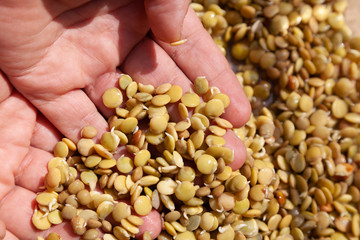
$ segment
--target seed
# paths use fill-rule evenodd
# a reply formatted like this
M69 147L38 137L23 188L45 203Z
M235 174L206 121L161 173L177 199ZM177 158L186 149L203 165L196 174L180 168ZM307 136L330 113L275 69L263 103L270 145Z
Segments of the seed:
M157 184L157 189L159 192L160 193L166 195L171 195L175 193L175 188L177 187L177 183L173 180L169 178L166 178L162 180Z
M151 103L154 105L159 107L164 106L169 103L171 99L169 95L163 94L165 95L157 95L152 98Z
M83 235L86 231L85 224L85 220L83 218L76 216L75 216L71 219L71 223L74 233L78 235Z
M82 238L85 240L94 240L98 237L99 233L96 229L88 229L84 234Z
M264 167L266 168L263 168L259 171L258 176L258 182L261 184L265 185L269 185L273 179L273 174L274 174L272 169L270 168Z
M90 138L88 139L94 138L97 134L97 129L94 127L89 125L84 127L83 127L81 131L81 137L86 138Z
M96 175L93 171L85 171L80 174L80 178L83 183L90 186L90 188L92 191L95 187L98 179Z
M181 96L182 96L182 92L183 92L181 87L177 85L172 85L168 91L167 90L166 96L167 94L170 98L170 103L174 103L180 100Z
M116 164L118 171L125 174L130 172L132 171L134 167L132 159L128 158L130 157L122 156L117 160L117 164Z
M170 45L173 46L177 46L182 44L186 42L187 40L188 39L183 39L175 42L171 42Z
M208 90L209 89L208 82L206 78L207 77L197 77L195 80L194 84L194 88L195 92L199 95L201 95L205 94Z
M85 187L84 183L79 180L75 180L75 181L71 183L68 187L68 190L70 194L76 194L80 191L84 189Z
M263 201L267 194L267 190L265 186L260 184L259 184L254 186L250 189L250 190L249 194L252 199L256 201Z
M205 142L206 142L208 146L214 146L212 145L220 146L224 146L225 144L226 143L224 138L222 137L217 136L213 135L208 135L205 140Z
M45 177L46 184L50 187L54 188L58 187L61 181L61 172L58 168L54 167L55 168L50 168L48 172Z
M119 222L123 219L129 217L131 214L131 209L129 205L125 203L121 202L120 202L115 205L113 210L112 213L112 217L113 217L115 221Z
M46 192L44 192L37 195L36 200L38 204L48 206L51 204L57 203L56 202L56 195L52 194L54 193Z
M165 131L167 127L168 119L167 119L164 114L163 116L156 116L150 119L150 125L149 123L150 128L153 133L157 134L161 133Z
M128 134L133 133L136 128L138 124L138 120L134 117L128 117L122 123L121 122L120 129L123 133Z
M88 205L90 203L91 199L91 197L89 191L87 189L83 189L78 192L77 192L76 196L78 199L80 204L83 205Z
M234 212L238 214L243 214L248 211L249 207L250 207L250 203L248 199L246 198L240 201L235 200L235 206L233 208L233 212Z
M209 212L205 212L201 217L200 226L203 230L210 231L215 230L218 225L218 221L216 217L211 213Z
M130 82L126 88L126 96L130 99L134 97L138 89L138 86L136 82Z
M47 237L46 240L61 240L61 239L60 235L54 232L50 233ZM38 239L39 240L39 236Z
M111 132L106 132L102 135L101 140L101 145L105 147L108 151L112 152L115 151L120 142L120 139L115 133Z
M47 217L44 217L45 214L39 210L35 209L35 210L32 217L32 222L35 227L40 230L45 230L50 228L51 224Z
M179 114L182 119L184 119L188 118L189 115L187 107L182 103L179 103L178 108Z
M227 190L231 192L238 192L242 190L246 187L247 183L247 179L243 176L239 174L229 180L227 185L226 186Z
M204 174L211 174L215 172L217 168L218 164L216 160L213 156L206 154L202 154L196 161L196 165L199 171Z
M61 212L61 214L62 218L67 220L71 220L75 215L76 217L76 208L74 206L70 205L65 205Z
M191 199L195 196L195 192L196 190L193 184L194 183L192 183L188 181L184 181L177 185L177 186L174 193L175 193L175 196L181 201L187 201Z
M218 206L222 209L226 211L229 211L234 208L235 204L235 198L233 194L226 192L222 194L221 194L218 199Z
M142 224L144 223L142 219L142 218L139 217L134 215L131 215L127 217L127 220L132 224L136 226L144 225Z
M100 203L97 208L97 213L100 219L104 219L113 211L114 207L112 202L108 201L104 201Z
M57 208L56 210L49 212L49 213L47 217L50 223L53 224L59 224L63 222L63 218L61 217L61 213Z
M277 229L278 226L282 218L281 219L281 215L277 214L275 215L274 215L271 217L270 218L268 222L268 226L269 230L273 230Z
M200 97L195 93L187 92L189 93L184 94L181 98L181 102L187 107L191 107L192 108L198 106L200 103Z
M307 95L304 94L300 99L299 103L299 107L302 111L306 112L310 111L313 107L313 102L312 98L311 98Z
M195 178L195 170L192 168L188 166L183 166L185 167L180 168L178 173L177 176L177 180L181 181L182 182L186 181L190 181L190 182L194 180Z
M114 88L114 87L106 90L103 95L102 98L104 105L109 108L115 108L119 106L123 101L123 97L121 92L118 88Z
M151 240L152 238L150 232L146 231L145 231L143 235L143 240Z
M212 11L209 11L205 12L201 19L203 24L204 24L205 27L210 28L215 27L216 23L217 23L216 14Z
M113 158L113 154L111 153L100 144L95 144L94 147L95 152L100 156L106 159L111 159ZM122 141L120 138L120 142Z
M122 90L125 90L131 82L133 82L132 78L129 75L125 74L121 74L121 76L119 78L119 85Z
M150 158L151 156L150 152L149 151L144 149L145 150L140 150L135 156L134 161L134 165L137 166L142 166L146 165L146 164Z
M122 227L128 231L129 232L133 234L137 234L139 231L139 229L133 225L127 220L126 219L122 219L121 222Z
M55 146L54 151L54 155L57 157L65 158L68 154L69 153L69 149L66 143L62 141L58 142Z
M85 164L85 166L89 168L93 168L98 165L98 162L99 164L102 158L99 156L95 155L91 155L87 157L84 164Z
M87 156L91 155L94 151L94 147L95 143L92 141L94 140L88 139L83 138L78 141L77 146L78 152L83 156Z
M142 216L149 214L152 208L152 206L151 202L149 198L145 196L139 196L135 201L134 205L134 209L136 213Z
M212 118L219 117L224 111L224 105L222 101L218 99L213 99L206 103L205 108L205 113L207 117Z
M240 42L233 45L231 51L233 57L237 60L241 61L245 59L248 56L249 52L249 47L244 43L243 43Z
M268 53L266 53L261 56L260 61L260 66L264 69L270 69L268 68L273 67L276 61L276 55L270 52Z

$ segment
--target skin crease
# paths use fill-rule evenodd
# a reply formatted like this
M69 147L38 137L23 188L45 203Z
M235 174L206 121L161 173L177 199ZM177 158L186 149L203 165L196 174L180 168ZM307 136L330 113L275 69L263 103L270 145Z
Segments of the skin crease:
M35 194L43 183L41 177L47 173L46 165L50 158L53 147L62 134L77 141L82 126L90 124L96 126L100 133L106 130L106 122L96 110L106 112L100 100L103 90L116 84L118 76L117 67L133 76L135 80L156 85L169 81L178 84L187 90L191 87L192 73L200 75L209 74L208 80L213 82L220 73L225 73L226 77L223 81L235 84L234 93L242 93L237 95L229 93L232 105L243 106L239 113L242 117L230 119L237 128L248 119L250 111L248 103L244 97L235 77L209 36L198 28L188 28L193 22L195 27L201 25L190 10L186 16L181 34L182 19L187 9L182 0L174 3L176 16L171 16L172 25L161 27L161 22L167 22L169 5L165 3L166 9L158 8L157 4L163 4L167 1L145 1L146 11L142 1L124 1L112 0L96 1L46 0L42 1L10 0L1 0L0 8L0 68L4 74L0 74L0 160L2 164L0 171L0 240L5 233L5 239L34 239L39 235L46 236L49 231L41 232L34 229L29 221L33 211ZM143 229L151 229L154 235L160 231L159 216L154 212L144 220ZM65 239L76 239L68 224L54 227L50 231L56 231ZM202 57L202 65L187 62L179 56L182 52ZM171 48L168 43L180 38L188 38L186 45ZM357 22L358 14L347 14L347 21L352 23ZM208 52L204 54L203 49L193 47L201 39ZM237 156L237 161L232 167L239 168L244 160L244 156ZM229 146L237 146L239 140L229 135ZM147 33L151 26L153 37L149 38ZM349 4L359 4L358 0L349 0ZM197 40L190 31L198 31ZM351 23L354 33L359 30ZM350 6L348 11L359 9ZM146 53L148 57L146 62L143 57ZM211 85L222 85L221 81ZM192 49L192 53L188 53L186 49ZM144 68L144 63L152 68ZM212 59L205 58L212 55ZM215 65L221 67L211 68ZM150 17L148 21L146 14Z

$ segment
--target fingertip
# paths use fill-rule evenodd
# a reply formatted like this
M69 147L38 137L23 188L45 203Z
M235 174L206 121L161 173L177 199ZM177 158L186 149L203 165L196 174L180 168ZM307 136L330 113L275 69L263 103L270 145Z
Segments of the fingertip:
M159 212L155 211L157 210L152 210L148 215L140 217L143 219L144 223L143 225L139 226L139 233L135 236L137 240L138 239L142 239L143 234L147 231L148 232L151 234L151 238L154 239L159 235L162 229L161 226L161 218Z
M244 163L246 159L246 151L245 146L238 136L231 130L228 130L224 136L223 136L226 141L225 146L226 147L234 151L234 158L233 162L228 165L235 171L238 170Z
M251 107L250 103L243 93L243 89L237 89L239 90L237 95L230 95L232 96L236 96L231 98L232 101L229 106L226 110L222 117L231 121L235 128L236 127L240 127L246 124L250 118L252 110Z
M174 0L170 1L166 0L145 0L145 8L149 23L152 31L156 37L160 40L168 43L175 42L181 40L183 21L190 3L190 0Z

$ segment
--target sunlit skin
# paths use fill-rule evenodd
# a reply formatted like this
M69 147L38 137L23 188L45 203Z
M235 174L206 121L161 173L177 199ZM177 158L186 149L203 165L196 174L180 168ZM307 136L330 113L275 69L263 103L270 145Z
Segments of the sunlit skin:
M180 85L186 93L192 86L192 82L198 76L206 76L211 86L217 86L231 98L231 104L224 116L236 127L243 125L250 116L250 107L233 72L211 38L205 30L192 10L188 10L189 1L145 0L114 0L94 1L46 0L42 1L10 0L1 0L0 5L0 68L3 73L0 79L0 157L2 164L0 171L0 235L6 233L6 239L35 239L38 235L45 236L51 231L56 231L65 239L76 239L68 224L56 226L47 231L42 232L35 230L30 221L34 206L34 198L43 182L43 176L47 173L46 164L51 158L54 145L63 135L75 141L79 140L81 128L86 125L94 125L98 130L97 140L107 129L106 118L112 114L101 102L102 93L109 87L117 86L119 74L123 72L131 75L135 81L156 86L166 82ZM239 168L245 160L244 148L240 140L230 131L226 134L227 146L235 149L235 160L232 164L233 169ZM159 214L153 210L145 219L141 231L150 230L154 236L159 233L161 224ZM170 42L187 39L186 44L171 47ZM170 114L176 116L175 109L169 108Z

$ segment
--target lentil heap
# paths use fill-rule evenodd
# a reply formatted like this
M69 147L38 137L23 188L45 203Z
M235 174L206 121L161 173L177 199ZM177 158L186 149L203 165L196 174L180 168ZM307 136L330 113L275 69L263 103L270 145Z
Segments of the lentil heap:
M231 225L236 234L235 239L340 239L359 239L360 181L359 122L360 124L359 80L360 37L353 37L350 29L344 22L344 12L347 6L347 0L194 0L191 5L216 43L232 64L239 80L253 108L253 114L250 120L245 126L234 131L244 142L247 148L247 159L240 171L250 184L249 195L241 205L241 210L235 218Z
M70 220L74 231L84 239L97 239L100 227L104 233L103 239L129 239L137 233L142 221L137 215L144 216L153 208L162 213L163 229L158 240L182 239L255 240L266 239L292 240L313 239L329 239L333 240L360 239L360 176L359 127L360 121L359 82L360 38L352 38L350 29L345 23L343 14L347 6L347 0L193 0L191 5L220 49L228 58L253 108L253 115L244 127L233 130L247 146L247 159L241 170L233 171L226 165L233 160L233 151L224 147L223 134L233 126L220 116L228 105L228 98L213 87L209 87L205 77L199 77L194 82L194 91L183 94L179 86L167 84L155 87L134 83L130 76L122 75L119 81L120 88L111 88L104 93L103 99L105 106L116 109L116 115L109 119L110 132L104 133L98 145L92 140L97 130L90 126L83 127L81 140L76 144L65 138L57 144L54 151L55 157L49 163L45 181L47 190L36 197L37 205L32 219L35 227L44 230L65 220ZM171 123L165 105L177 102L181 122ZM124 144L130 155L115 157L117 149ZM139 128L138 123L145 120L149 121L147 130ZM124 91L128 99L124 108L119 107L124 100L120 90ZM200 177L205 184L199 186L194 177ZM117 200L131 196L128 204ZM53 233L47 239L61 239L57 234ZM186 160L195 161L191 166L183 165ZM147 231L142 239L152 239ZM195 113L190 117L188 111L191 107ZM186 44L185 40L172 45ZM210 135L204 136L208 128ZM98 185L103 192L96 191Z
M163 84L155 88L150 85L144 85L134 82L130 76L123 74L119 80L119 88L114 87L106 90L103 95L103 105L115 110L116 114L108 119L110 131L102 134L100 143L96 144L93 139L97 134L97 130L91 126L84 126L81 132L81 138L76 144L67 138L57 143L54 149L54 157L48 164L48 172L45 177L46 190L36 196L36 206L32 219L33 225L40 230L45 230L66 220L70 221L74 233L87 240L98 239L100 235L99 229L104 232L103 239L130 239L139 233L139 226L143 224L142 216L148 215L153 208L162 213L163 231L158 239L174 238L179 240L194 239L198 236L210 236L210 232L220 239L235 238L235 232L231 224L237 216L236 212L240 203L246 199L249 188L246 178L227 165L234 161L234 151L224 146L226 142L224 136L227 130L231 131L232 124L221 117L229 103L229 97L214 87L210 87L205 77L195 79L194 92L183 93L178 85ZM171 121L166 106L170 104L177 104L179 115L183 120L176 123ZM145 232L142 239L151 239L151 232ZM52 233L47 239L60 239L59 235ZM126 95L128 101L124 102L122 89ZM122 203L122 199L131 199Z

